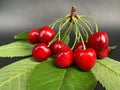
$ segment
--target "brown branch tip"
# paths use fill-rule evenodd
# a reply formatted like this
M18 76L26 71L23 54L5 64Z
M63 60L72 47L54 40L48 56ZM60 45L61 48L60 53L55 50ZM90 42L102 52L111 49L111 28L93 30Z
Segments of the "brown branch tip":
M75 16L76 15L76 11L77 7L76 6L72 6L71 13L72 16Z

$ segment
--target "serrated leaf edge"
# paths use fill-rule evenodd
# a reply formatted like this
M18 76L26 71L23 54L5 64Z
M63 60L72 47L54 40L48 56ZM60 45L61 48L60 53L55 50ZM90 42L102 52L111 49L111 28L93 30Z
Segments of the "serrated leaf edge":
M98 63L103 66L107 68L108 70L112 70L111 71L119 76L120 76L120 74L114 70L112 69L108 66L107 66L101 62L100 62L99 58L96 63ZM109 89L102 83L101 82L101 81L96 78L97 82L98 80L102 86L107 90ZM100 77L98 77L102 79L101 80L105 82L105 80ZM93 73L94 74L94 71L91 70ZM108 57L105 58L108 59ZM94 76L95 76L96 75L94 75Z

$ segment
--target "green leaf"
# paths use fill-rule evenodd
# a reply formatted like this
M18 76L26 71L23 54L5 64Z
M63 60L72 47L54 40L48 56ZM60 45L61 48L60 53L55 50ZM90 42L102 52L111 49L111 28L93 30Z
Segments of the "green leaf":
M38 63L39 62L35 62L32 58L27 58L22 60L21 60L7 66L0 69L0 90L27 90L28 78L31 73L32 69L34 69L34 68Z
M93 69L92 70L97 80L100 81L101 84L108 90L120 90L120 62L119 62L107 57L108 58L105 58L101 60L97 60L97 62Z
M29 42L23 41L16 41L18 42L14 42L6 45L0 46L0 57L20 57L32 55L31 54L32 51L33 45L28 43Z
M113 50L117 48L117 46L111 46L109 47L111 51L112 50Z
M69 35L67 35L64 41L64 42L67 46L69 43L69 39L70 39Z
M26 40L27 40L27 38L29 31L25 31L27 32L23 32L19 34L14 36L15 39Z
M75 66L65 69L61 69L55 66L53 62L53 60L50 60L52 61L40 63L32 72L29 79L28 90L39 90L37 89L42 90L94 90L94 88L96 85L96 80L94 76L91 71L85 72L80 71L78 68L74 67Z

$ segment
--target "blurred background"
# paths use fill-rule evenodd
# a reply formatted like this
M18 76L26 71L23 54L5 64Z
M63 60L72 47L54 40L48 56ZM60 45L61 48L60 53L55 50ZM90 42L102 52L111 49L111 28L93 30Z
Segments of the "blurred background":
M42 26L51 24L53 22L57 19L61 17L63 17L69 13L70 13L71 8L73 5L77 6L77 13L81 15L89 15L96 19L97 22L99 27L99 31L104 31L108 33L110 41L110 45L112 46L116 45L118 46L115 50L110 53L109 57L114 58L112 59L120 60L120 0L0 0L0 45L8 44L9 43L15 41L13 37L13 36L17 34L35 27L39 27L38 28ZM15 61L19 60L19 58L11 59L0 58L0 67L2 67L11 63ZM104 87L103 89L99 83L95 90L104 90Z

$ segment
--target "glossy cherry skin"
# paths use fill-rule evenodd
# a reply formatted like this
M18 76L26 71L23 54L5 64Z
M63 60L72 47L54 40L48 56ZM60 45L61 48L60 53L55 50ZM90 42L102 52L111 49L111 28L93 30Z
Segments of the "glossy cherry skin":
M94 65L96 61L96 54L94 50L95 49L89 48L85 50L76 49L74 52L73 56L75 63L81 70L86 71L90 70Z
M55 37L55 33L53 29L48 26L45 26L41 28L39 32L39 40L44 43L48 43L49 42Z
M39 43L40 42L39 37L39 30L37 28L33 28L29 33L27 38L28 42L32 44Z
M64 42L57 40L51 44L50 47L51 50L53 54L55 54L59 53L63 51L67 48L67 46Z
M104 50L100 51L96 53L98 58L102 59L103 58L107 57L110 51L110 49L108 45L107 48Z
M82 50L83 49L83 45L81 41L77 42L74 48L74 50L77 49L81 49ZM88 43L84 42L85 44L86 47L87 45L86 44Z
M97 32L95 33L90 35L88 39L88 44L87 42L88 47L95 48L93 49L97 52L98 51L104 50L108 45L109 40L108 35L104 32Z
M51 51L48 46L44 43L40 43L40 44L35 45L32 51L32 55L35 60L40 62L45 60L49 57L51 56Z
M73 54L72 50L68 49L66 50L61 52L57 54L55 54L55 63L58 67L62 68L66 68L71 66L73 63Z

